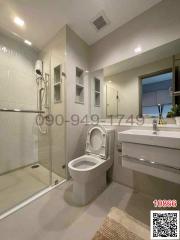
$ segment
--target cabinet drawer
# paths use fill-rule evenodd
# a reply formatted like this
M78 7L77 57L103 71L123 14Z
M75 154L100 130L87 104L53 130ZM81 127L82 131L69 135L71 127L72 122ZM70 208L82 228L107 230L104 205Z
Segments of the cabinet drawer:
M148 164L147 164L144 162L138 161L134 158L128 157L122 157L122 166L131 170L139 172L156 177L163 179L167 181L173 182L179 184L180 184L180 170L176 170L169 168L164 168L160 166L155 166Z
M166 165L172 167L179 168L180 170L180 150L172 149L168 148L158 147L146 145L130 143L123 143L122 146L122 154L125 155L139 159L142 159L150 161L155 162Z

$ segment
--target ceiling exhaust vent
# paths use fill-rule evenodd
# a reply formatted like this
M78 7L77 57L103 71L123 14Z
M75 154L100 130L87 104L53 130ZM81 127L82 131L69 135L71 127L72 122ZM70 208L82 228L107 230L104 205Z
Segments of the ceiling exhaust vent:
M109 24L110 24L110 22L108 18L106 16L102 10L91 22L91 23L95 28L95 29L99 31L100 30Z

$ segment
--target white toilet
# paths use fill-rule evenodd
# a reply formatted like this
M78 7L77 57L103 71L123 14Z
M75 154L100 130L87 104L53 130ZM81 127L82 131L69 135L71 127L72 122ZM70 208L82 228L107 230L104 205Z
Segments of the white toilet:
M107 184L107 172L113 164L113 152L114 130L108 130L101 126L94 126L89 129L87 134L86 145L86 154L69 162L68 166L70 175L73 180L73 197L75 202L80 205L85 205L95 198L99 194L104 190Z

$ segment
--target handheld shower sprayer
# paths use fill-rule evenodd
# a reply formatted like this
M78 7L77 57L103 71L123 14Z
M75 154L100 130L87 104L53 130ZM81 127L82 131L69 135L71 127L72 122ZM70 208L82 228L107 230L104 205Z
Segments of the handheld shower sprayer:
M35 66L36 79L37 89L37 108L41 111L42 111L44 107L47 112L48 108L48 103L47 105L48 99L47 93L48 95L48 80L46 79L44 79L43 72L43 62L41 60L37 60ZM46 126L43 130L42 126L38 125L40 133L45 134L48 132L48 128ZM41 113L40 115L42 115Z
M35 71L37 75L42 76L43 74L43 62L41 60L37 60L35 66Z

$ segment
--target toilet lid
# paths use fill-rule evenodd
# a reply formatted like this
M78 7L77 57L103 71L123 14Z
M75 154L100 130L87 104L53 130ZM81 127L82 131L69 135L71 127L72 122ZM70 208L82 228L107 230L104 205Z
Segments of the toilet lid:
M107 133L105 129L103 127L99 126L95 126L95 127L90 128L89 132L88 130L86 145L86 152L89 153L98 155L104 159L107 159L107 153L108 155L107 148Z

